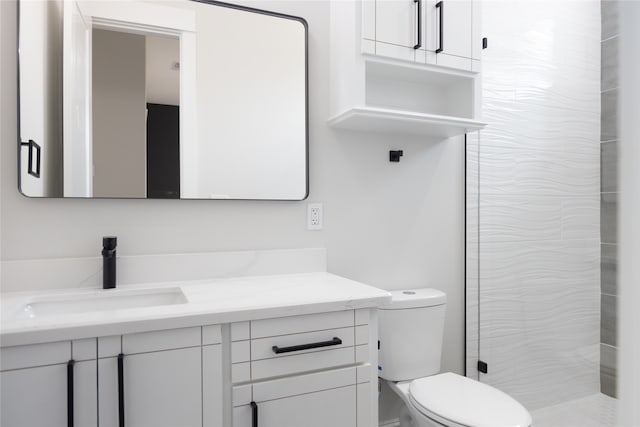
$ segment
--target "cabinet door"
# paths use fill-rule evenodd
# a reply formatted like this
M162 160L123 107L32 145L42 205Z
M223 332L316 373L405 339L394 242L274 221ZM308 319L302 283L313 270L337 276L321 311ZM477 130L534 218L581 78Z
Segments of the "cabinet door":
M335 389L327 390L257 403L257 419L259 427L356 427L356 386L352 385ZM252 405L245 405L234 408L234 414L233 427L252 427L253 415Z
M202 347L202 400L204 404L203 409L203 427L223 427L223 387L222 380L223 374L222 345L208 345Z
M175 426L188 427L202 427L202 392L201 347L127 355L122 358L122 370L124 410L125 425L140 427L171 427ZM119 411L118 359L113 357L99 360L99 372L100 392L99 396L100 426L116 427L118 423Z
M471 70L473 19L473 3L469 0L445 0L439 1L429 0L426 4L426 38L427 50L435 52L441 49L436 56L436 64L449 67Z
M95 365L92 373L85 375L91 362L76 363L71 372L68 369L71 356L71 343L67 341L10 347L0 348L0 425L4 427L40 427L44 426L59 427L67 426L69 417L73 415L76 425L89 426L96 424L95 401L93 407L90 396L85 400L85 389L93 387L93 397L95 397L95 385L96 376ZM67 390L71 387L74 391L74 414L68 414L68 397ZM77 406L89 402L89 407L85 410L79 411ZM69 382L72 378L69 373L73 374L73 382Z
M73 368L74 372L73 376L74 390L74 426L88 427L97 426L97 398L98 400L97 390L98 386L97 381L97 362L95 359L84 361L76 362Z
M423 11L418 9L419 3L412 0L376 0L375 5L375 27L376 55L393 57L398 59L414 61L415 57L415 51L414 47L418 42L418 16Z
M57 365L45 366L8 371L0 373L1 397L1 420L0 424L4 427L40 427L44 426L57 427L67 427L67 364L57 364Z

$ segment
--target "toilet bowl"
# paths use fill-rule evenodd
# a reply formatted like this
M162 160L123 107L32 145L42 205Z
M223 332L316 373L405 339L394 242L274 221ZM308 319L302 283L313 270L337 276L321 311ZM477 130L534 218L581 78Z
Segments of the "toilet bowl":
M432 427L437 426L464 427L528 427L532 425L532 418L527 409L509 395L487 384L450 372L440 373L440 365L446 301L446 294L434 289L425 288L391 292L392 301L379 309L379 335L380 339L379 366L379 375L402 400L406 407L400 417L401 427Z
M494 427L529 427L533 424L529 412L518 402L505 393L495 388L460 375L448 372L410 381L394 382L387 382L390 388L395 391L405 404L411 417L410 422L404 417L400 417L400 427L469 427L473 426Z

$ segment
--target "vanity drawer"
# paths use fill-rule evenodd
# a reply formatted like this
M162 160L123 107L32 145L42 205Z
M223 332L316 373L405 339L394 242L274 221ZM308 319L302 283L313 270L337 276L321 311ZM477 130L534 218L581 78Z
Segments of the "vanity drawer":
M272 377L290 375L312 371L330 369L343 366L352 365L355 363L355 351L353 346L329 350L319 351L303 354L286 356L254 361L251 362L251 377L253 381L260 380Z
M365 324L356 325L356 313L353 309L336 312L329 312L307 315L252 321L250 325L250 373L252 382L269 378L344 367L358 363L357 346L367 345L369 333L369 325ZM239 380L241 374L234 377Z
M341 368L358 363L368 362L367 352L357 350L367 347L369 339L369 325L361 320L356 327L356 311L352 310L251 321L248 326L248 340L238 340L247 337L245 326L238 323L232 336L232 383L237 384L253 381L259 381L275 377L304 374L309 372Z
M270 337L251 340L251 359L254 361L278 357L284 357L320 351L327 351L339 348L354 346L354 327L347 327L345 328L333 329ZM276 354L276 350L282 352Z
M353 310L346 310L348 311L331 312L289 317L259 320L251 322L251 338L253 339L300 333L306 332L317 331L347 327L353 327L355 320L355 314Z

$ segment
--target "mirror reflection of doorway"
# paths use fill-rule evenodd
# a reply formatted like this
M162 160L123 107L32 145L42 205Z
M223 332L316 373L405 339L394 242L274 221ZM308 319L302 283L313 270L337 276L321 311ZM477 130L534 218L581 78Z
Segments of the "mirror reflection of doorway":
M180 198L179 106L180 102L180 43L177 37L157 36L101 29L93 29L93 150L94 154L93 193L94 197Z

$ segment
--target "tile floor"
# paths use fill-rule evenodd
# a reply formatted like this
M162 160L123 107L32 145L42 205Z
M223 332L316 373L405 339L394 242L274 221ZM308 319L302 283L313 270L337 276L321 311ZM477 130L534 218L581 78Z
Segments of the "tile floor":
M560 404L539 409L532 412L533 422L533 427L612 427L616 426L617 399L612 398L603 394L596 394Z

